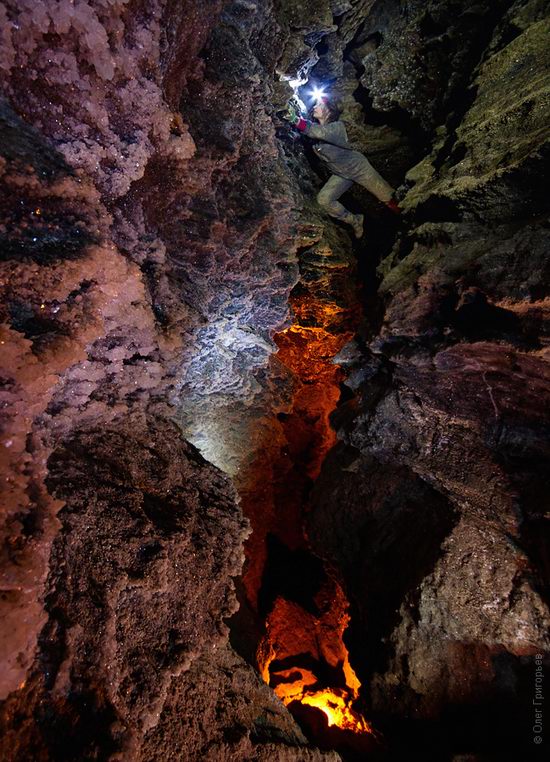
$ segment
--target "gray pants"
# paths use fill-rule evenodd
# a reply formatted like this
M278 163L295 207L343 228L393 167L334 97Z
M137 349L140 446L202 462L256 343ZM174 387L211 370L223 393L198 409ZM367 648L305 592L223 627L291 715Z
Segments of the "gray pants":
M350 219L350 213L337 199L352 186L354 181L368 190L377 198L386 204L392 197L394 190L371 165L365 157L361 171L354 175L353 179L349 179L333 174L318 193L317 200L321 207L330 215L342 220Z

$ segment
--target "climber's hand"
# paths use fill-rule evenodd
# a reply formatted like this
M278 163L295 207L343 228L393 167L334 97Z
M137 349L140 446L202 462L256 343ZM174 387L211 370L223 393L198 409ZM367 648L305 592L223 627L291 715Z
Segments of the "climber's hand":
M289 124L295 125L299 122L300 118L296 111L295 107L290 103L287 105L287 109L285 113L283 113L282 118L291 123Z

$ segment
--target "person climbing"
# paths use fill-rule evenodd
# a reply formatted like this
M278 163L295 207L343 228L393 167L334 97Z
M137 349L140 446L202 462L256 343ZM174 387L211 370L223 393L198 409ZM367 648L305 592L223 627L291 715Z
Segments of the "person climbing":
M315 152L327 165L333 174L318 193L317 200L320 205L329 215L350 225L357 239L362 238L364 215L360 214L355 215L348 211L338 200L355 182L368 190L394 213L399 214L401 210L394 198L394 190L372 166L365 156L350 145L344 123L339 119L340 113L335 104L325 96L318 100L312 111L312 116L318 123L309 122L298 114L292 104L288 106L284 118L300 131L317 141L314 147Z

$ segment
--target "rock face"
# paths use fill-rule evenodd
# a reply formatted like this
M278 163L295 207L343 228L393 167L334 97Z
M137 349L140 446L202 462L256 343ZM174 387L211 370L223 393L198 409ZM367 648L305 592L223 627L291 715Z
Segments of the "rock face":
M221 411L242 400L251 404L262 386L256 379L275 350L269 334L286 323L288 292L296 281L295 240L299 187L283 161L269 107L274 68L290 35L289 21L278 22L268 4L227 6L221 19L222 3L140 2L7 2L1 3L2 172L2 492L3 580L1 643L4 754L21 759L108 757L138 759L157 724L156 742L175 748L186 733L161 712L201 714L200 700L214 709L216 726L193 731L195 758L246 753L267 757L319 759L279 702L228 648L222 619L234 610L231 577L239 573L246 528L229 483L185 443L169 419L177 418L204 452L229 467L234 450L222 447L232 420L220 429ZM198 659L210 676L193 710L188 703L195 677L183 685ZM234 669L242 703L224 700L226 670Z
M341 102L352 139L395 186L401 183L405 218L398 234L374 200L356 189L348 204L366 210L368 238L357 246L369 318L336 360L348 371L343 398L332 419L341 441L329 452L314 490L306 535L316 554L328 563L350 625L339 648L316 644L336 673L346 653L361 685L358 705L386 736L391 759L420 752L433 740L443 759L459 752L504 755L513 743L529 749L531 685L535 655L549 649L547 493L550 375L548 369L548 3L543 0L484 2L361 0L209 0L198 5L190 0L3 0L0 4L1 343L2 583L0 636L2 755L10 759L337 760L337 754L314 750L275 695L228 645L226 618L236 610L232 578L240 574L248 528L224 470L234 477L256 531L244 586L252 601L265 581L268 533L305 553L299 512L334 436L327 423L343 374L313 362L300 377L300 332L316 331L336 352L358 321L346 314L355 300L350 238L311 206L323 173L277 114L292 91L288 82L323 81ZM480 719L496 706L504 727L497 740L483 732ZM261 589L259 610L286 593ZM263 477L275 462L269 483L249 486L251 470ZM289 298L297 316L290 325Z
M548 436L550 432L548 344L548 200L540 188L548 169L548 97L549 77L547 4L515 3L496 25L483 57L462 97L463 109L437 130L434 152L407 174L406 229L379 267L382 320L348 352L348 385L356 395L333 418L342 441L328 457L317 485L309 530L314 547L343 570L352 606L352 630L349 635L350 657L361 679L370 684L370 704L383 725L398 722L402 741L394 741L397 756L408 743L426 743L424 723L437 717L432 739L450 754L458 748L471 752L533 753L531 703L536 654L548 653ZM487 741L482 719L491 706L506 720L497 740ZM399 88L386 87L386 102L398 102L415 119L418 105L403 98ZM367 56L388 56L382 44ZM418 37L419 46L430 43L426 35ZM400 67L394 66L394 76L402 82Z
M295 747L306 746L306 740L261 680L226 645L227 629L222 620L237 607L229 577L238 573L242 562L242 539L247 529L226 476L205 462L193 447L184 443L174 424L133 420L128 430L123 425L77 432L50 455L48 485L52 495L65 503L57 517L61 526L53 545L45 601L47 623L40 635L35 664L23 686L5 701L2 750L5 759L72 759L95 758L150 760L176 755L186 759L227 759L252 752L259 759L296 760ZM304 747L299 758L320 759L321 755Z
M146 738L141 755L143 762L168 758L202 760L237 759L253 759L262 762L320 762L337 762L341 758L334 752L322 752L307 747L306 739L271 690L249 666L228 647L207 659L198 659L189 671L188 680L173 682L157 727Z
M40 634L35 664L22 688L8 699L4 709L9 718L28 713L33 720L27 737L14 739L9 730L4 737L5 751L16 750L13 758L28 758L35 753L58 758L65 743L71 748L70 758L85 758L117 752L134 759L142 737L157 723L171 680L182 674L207 646L224 644L226 632L221 619L236 607L229 578L238 573L241 562L241 541L246 529L227 479L202 459L198 452L184 442L174 424L133 420L126 425L86 429L68 437L49 457L47 485L52 496L65 504L56 516L60 526L49 558L50 568L44 600L47 622Z

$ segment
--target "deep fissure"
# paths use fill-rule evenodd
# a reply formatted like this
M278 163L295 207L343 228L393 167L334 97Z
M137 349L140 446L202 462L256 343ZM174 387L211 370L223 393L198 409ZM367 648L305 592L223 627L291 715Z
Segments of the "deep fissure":
M0 545L3 549L0 606L0 757L19 762L162 761L351 762L490 762L544 758L547 738L541 682L550 665L548 447L550 439L550 300L548 175L550 152L549 0L205 0L0 0L0 353Z
M251 605L256 608L263 625L252 662L298 720L311 740L323 748L340 748L344 754L369 752L375 744L372 728L357 709L360 685L351 666L343 637L349 619L347 602L336 572L327 568L309 549L305 532L308 498L327 451L335 442L329 418L336 408L345 376L334 362L334 357L352 336L360 320L360 296L358 283L353 290L356 269L351 260L335 266L330 261L330 250L322 257L307 249L301 252L301 278L291 294L292 325L274 339L280 349L276 357L293 371L294 399L289 411L279 415L284 434L284 445L267 468L271 468L276 485L282 474L285 480L284 494L274 497L275 524L267 534L260 515L255 531L264 535L266 552L260 582L248 582L245 566L245 584ZM260 499L261 491L247 482L245 509ZM264 482L267 474L255 470L250 477ZM243 619L237 614L232 628L239 629ZM341 289L341 279L350 281L351 288ZM347 293L353 299L351 303L344 301ZM249 556L248 562L253 568L255 560ZM251 554L258 545L253 541Z

